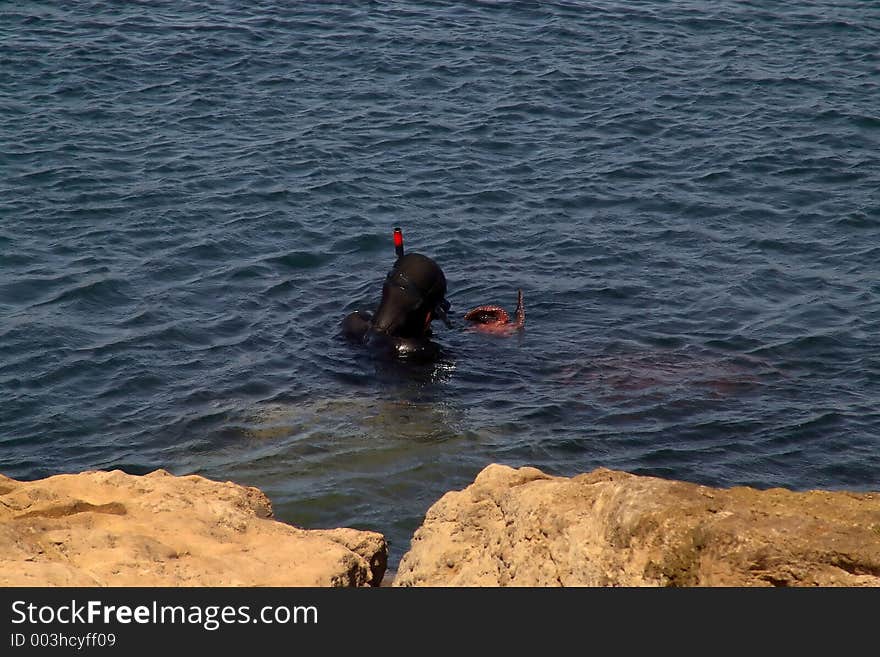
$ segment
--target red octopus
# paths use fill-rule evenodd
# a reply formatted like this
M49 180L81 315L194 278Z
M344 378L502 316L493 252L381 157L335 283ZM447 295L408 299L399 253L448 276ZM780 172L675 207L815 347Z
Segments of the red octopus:
M515 320L511 322L510 316L504 308L496 305L481 305L470 310L464 315L464 319L473 323L473 329L488 333L499 335L509 335L524 328L525 318L522 289L518 289L516 308L514 312Z

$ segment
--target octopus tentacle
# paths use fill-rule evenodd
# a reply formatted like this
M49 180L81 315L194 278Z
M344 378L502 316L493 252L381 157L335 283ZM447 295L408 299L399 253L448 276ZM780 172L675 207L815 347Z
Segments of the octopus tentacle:
M515 324L516 328L523 328L525 324L525 312L524 307L523 294L522 289L518 289L517 301L517 305L515 311L515 315L516 319Z

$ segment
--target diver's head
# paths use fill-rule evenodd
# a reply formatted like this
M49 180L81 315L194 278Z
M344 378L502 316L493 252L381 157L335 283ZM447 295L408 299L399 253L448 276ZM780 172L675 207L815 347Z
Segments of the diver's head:
M447 312L449 305L445 298L446 290L446 279L442 270L433 259L418 253L412 253L400 256L387 276L383 286L382 298L373 318L373 330L397 337L414 338L424 337L428 332L430 323L434 318L439 318L448 324Z

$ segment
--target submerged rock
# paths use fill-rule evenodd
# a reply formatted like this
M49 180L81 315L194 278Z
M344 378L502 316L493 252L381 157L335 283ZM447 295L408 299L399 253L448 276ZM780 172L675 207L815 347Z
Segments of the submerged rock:
M393 586L880 586L880 493L768 490L740 487L721 489L603 469L570 478L550 476L534 468L515 468L494 464L485 468L470 486L461 491L447 493L429 509L395 575Z
M351 529L306 530L273 520L271 503L260 490L228 482L220 483L195 475L178 477L161 470L142 476L129 475L119 471L58 475L29 483L0 476L0 564L0 586L379 586L387 563L387 544L382 534Z

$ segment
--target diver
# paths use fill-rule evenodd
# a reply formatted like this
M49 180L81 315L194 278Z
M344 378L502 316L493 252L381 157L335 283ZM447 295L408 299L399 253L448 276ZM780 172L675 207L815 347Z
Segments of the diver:
M378 353L395 358L422 361L436 360L440 353L440 346L432 340L431 322L438 318L448 327L452 327L447 314L451 303L446 300L447 284L443 271L433 259L418 253L404 254L402 233L400 227L395 227L393 233L394 242L397 258L383 285L381 299L374 313L355 311L342 320L342 334L350 340L366 345Z

